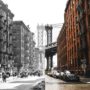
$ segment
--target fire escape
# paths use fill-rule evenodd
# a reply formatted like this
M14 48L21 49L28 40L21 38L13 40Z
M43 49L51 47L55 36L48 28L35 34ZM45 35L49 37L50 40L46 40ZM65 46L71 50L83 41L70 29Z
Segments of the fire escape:
M87 51L87 44L86 31L86 23L85 18L86 14L85 16L84 4L84 0L79 0L79 3L77 7L78 15L78 22L80 33L79 31L80 43L80 47L78 51L79 51L79 65L86 64L88 63L88 59L87 54L88 56Z
M8 58L7 53L8 55L7 46L8 42L7 44L8 39L7 41L8 37L7 36L6 24L6 20L5 20L3 15L0 15L0 65L2 68L6 68L7 60Z
M1 14L0 16L0 68L1 66L2 59L3 53L3 31L2 28L3 30L3 25L2 20L3 16Z

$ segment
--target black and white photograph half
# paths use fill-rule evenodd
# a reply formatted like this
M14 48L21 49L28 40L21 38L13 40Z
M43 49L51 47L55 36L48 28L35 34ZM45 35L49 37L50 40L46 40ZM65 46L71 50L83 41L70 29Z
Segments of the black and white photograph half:
M0 90L89 90L90 88L90 0L0 0Z

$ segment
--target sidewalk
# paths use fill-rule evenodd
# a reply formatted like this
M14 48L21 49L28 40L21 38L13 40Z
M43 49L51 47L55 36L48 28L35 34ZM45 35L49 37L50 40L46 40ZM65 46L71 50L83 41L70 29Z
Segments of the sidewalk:
M16 80L18 78L16 77L12 77L12 76L8 78L7 77L6 82L10 82ZM2 78L0 78L0 83L3 83Z
M29 76L25 78L14 77L10 77L6 79L8 80L6 82L2 82L2 80L0 77L0 90L5 90L3 89L8 90L30 90L30 88L34 87L35 86L39 83L45 79L44 76L39 77L35 76ZM29 89L25 89L25 88L29 88Z
M82 77L80 77L80 80L81 82L90 84L90 78Z
M44 79L44 77L42 75L41 77L35 76L29 76L24 78L16 77L18 76L14 77L12 76L6 79L6 83L9 83L17 81L34 81L40 79ZM3 83L2 78L0 78L0 83Z

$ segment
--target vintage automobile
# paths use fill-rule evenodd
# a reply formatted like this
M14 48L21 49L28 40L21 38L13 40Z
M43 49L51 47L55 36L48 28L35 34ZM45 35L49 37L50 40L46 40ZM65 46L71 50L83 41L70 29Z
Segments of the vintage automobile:
M8 78L11 76L10 72L6 72L7 79Z
M26 77L28 76L27 72L21 72L20 75L21 78Z
M56 78L58 77L59 73L58 74L57 70L52 70L51 72L53 77Z
M66 70L64 71L63 80L68 81L80 81L79 77L75 74L73 74L68 70Z
M60 75L60 73L58 71L55 73L55 77L59 79Z
M48 73L47 74L47 75L52 77L52 73L50 72Z
M59 79L63 79L64 77L64 72L61 71L59 74Z

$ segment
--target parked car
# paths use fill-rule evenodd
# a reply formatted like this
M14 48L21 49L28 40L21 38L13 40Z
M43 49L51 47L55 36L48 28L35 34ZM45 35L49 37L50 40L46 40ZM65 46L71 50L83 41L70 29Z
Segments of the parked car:
M61 71L59 74L59 78L62 79L64 79L64 72Z
M66 70L64 72L63 79L66 81L80 81L79 77L75 74L72 74L70 71Z
M55 74L56 79L57 78L60 78L60 73L57 71Z
M17 72L13 72L12 75L13 76L17 76L18 75Z
M27 72L21 72L20 75L21 78L26 77L28 76Z
M52 77L52 73L50 72L48 73L46 74Z
M11 72L6 72L7 79L8 78L9 78L11 74L9 73Z
M55 70L52 71L52 75L55 79L56 77L56 75L57 71Z

